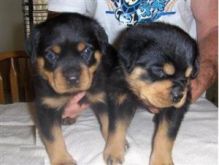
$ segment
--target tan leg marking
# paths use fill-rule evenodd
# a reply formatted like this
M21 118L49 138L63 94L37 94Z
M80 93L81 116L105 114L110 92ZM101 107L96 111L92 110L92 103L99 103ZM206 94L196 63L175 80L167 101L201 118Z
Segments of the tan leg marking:
M43 139L50 159L52 165L74 165L76 164L74 160L73 160L71 156L68 152L66 148L65 142L64 141L64 137L63 137L61 128L58 126L54 126L52 129L52 134L54 138L54 140L53 141L49 141L45 139Z
M99 115L99 119L101 124L101 132L103 137L106 142L108 137L108 132L109 122L108 115L106 113L102 113L104 114Z
M161 120L154 138L154 142L151 156L150 161L150 165L173 165L172 155L172 151L174 142L174 140L170 139L168 136L168 125L167 121L163 120Z
M125 149L126 141L125 139L127 127L128 127L128 123L127 125L124 121L117 121L116 127L114 132L110 134L109 135L108 137L106 146L104 150L104 160L105 160L107 164L114 165L119 164L117 163L122 163L124 160Z

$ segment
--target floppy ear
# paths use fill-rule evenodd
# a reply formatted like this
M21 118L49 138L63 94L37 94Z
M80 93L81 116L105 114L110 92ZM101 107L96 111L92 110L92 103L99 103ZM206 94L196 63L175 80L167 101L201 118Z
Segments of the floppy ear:
M95 34L96 37L98 41L98 43L102 52L105 54L107 50L108 44L108 37L104 29L96 22L92 25L94 26Z
M39 45L40 31L36 28L34 28L31 33L29 37L25 42L25 50L27 53L31 58L31 59L32 64L35 60L37 55L38 43Z
M130 51L126 50L121 50L121 48L118 54L119 58L119 60L121 64L125 69L129 74L133 69L135 65L137 57L137 53L135 52Z
M147 46L147 42L146 40L142 41L137 40L136 38L132 39L133 38L127 38L129 39L124 38L121 42L119 50L119 58L120 62L127 71L128 72L130 73L133 69L136 63L136 62L141 54L142 54L142 50Z

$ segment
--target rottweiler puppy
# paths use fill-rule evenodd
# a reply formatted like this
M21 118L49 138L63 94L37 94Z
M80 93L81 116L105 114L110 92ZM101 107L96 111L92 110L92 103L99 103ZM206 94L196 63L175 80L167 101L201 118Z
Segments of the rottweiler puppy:
M125 139L126 132L129 124L138 106L142 105L149 108L155 108L159 109L159 113L155 114L154 120L156 128L154 134L150 161L150 165L174 165L171 154L175 138L185 113L188 109L191 97L190 81L195 78L198 72L198 50L196 42L185 32L178 27L163 23L154 23L146 25L137 25L128 29L121 36L120 45L118 51L118 55L121 66L116 68L111 78L112 85L108 88L111 93L109 106L111 110L108 139L104 153L104 158L108 165L122 163L124 160L124 154L128 145Z
M95 20L79 14L73 13L65 13L54 17L36 26L27 42L27 52L31 55L31 59L33 63L34 73L33 77L34 79L36 114L36 122L51 162L54 165L64 165L77 164L67 151L61 129L62 114L66 105L71 97L79 92L85 91L86 93L85 97L81 100L81 103L89 103L97 116L101 126L101 130L104 138L107 138L108 125L107 108L107 98L105 90L106 80L113 67L113 56L109 57L108 55L110 51L107 36L104 30Z

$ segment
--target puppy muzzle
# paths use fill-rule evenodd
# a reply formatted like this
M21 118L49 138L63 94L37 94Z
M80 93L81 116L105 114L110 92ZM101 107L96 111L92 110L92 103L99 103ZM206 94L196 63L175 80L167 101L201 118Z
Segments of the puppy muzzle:
M183 95L186 95L186 92L184 92L188 90L186 90L187 86L188 83L186 79L179 79L173 82L173 84L174 84L172 88L170 96L172 100L172 102L176 104L177 103L181 101L185 96Z
M176 103L180 101L183 97L183 91L181 87L177 86L173 88L171 92L171 98L174 104L175 103Z
M80 83L80 69L76 68L69 68L69 69L64 71L63 74L67 82L70 86L74 86Z

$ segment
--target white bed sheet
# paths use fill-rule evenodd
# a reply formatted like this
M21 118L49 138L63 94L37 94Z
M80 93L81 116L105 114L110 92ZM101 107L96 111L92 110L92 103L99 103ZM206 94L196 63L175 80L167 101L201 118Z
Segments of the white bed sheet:
M218 139L218 111L216 107L205 99L201 98L196 102L198 103L192 105L183 122L179 131L175 144L173 152L173 158L176 165L218 165L217 149ZM0 105L0 165L49 165L49 160L35 128L34 123L29 112L31 106L26 103L14 103L16 104ZM104 141L99 130L99 126L91 110L86 110L81 114L76 123L70 126L64 126L63 130L67 146L69 151L77 161L79 165L104 165L102 157L102 153L104 146ZM129 141L130 147L126 154L124 165L139 165L148 164L151 148L151 140L154 129L154 126L152 120L153 115L142 109L138 109L128 131L127 140Z

